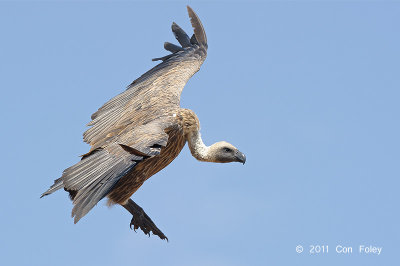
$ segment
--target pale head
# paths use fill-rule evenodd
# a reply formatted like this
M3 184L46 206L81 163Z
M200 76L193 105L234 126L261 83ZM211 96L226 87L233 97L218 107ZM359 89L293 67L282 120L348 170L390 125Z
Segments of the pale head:
M246 160L246 156L236 148L236 147L229 143L224 141L219 142L215 143L209 147L208 154L208 159L210 162L223 163L236 162L240 162L244 164Z

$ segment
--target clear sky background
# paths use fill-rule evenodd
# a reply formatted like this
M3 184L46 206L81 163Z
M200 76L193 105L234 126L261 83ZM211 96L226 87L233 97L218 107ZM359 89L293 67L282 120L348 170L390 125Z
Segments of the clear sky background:
M60 191L43 199L38 198L65 169L75 163L90 147L81 140L91 114L110 98L123 91L128 84L153 66L152 58L166 55L163 46L164 41L176 42L170 30L173 20L192 34L184 0L167 3L115 2L0 2L1 164L0 264L5 265L346 265L396 265L400 241L399 189L400 135L399 115L400 83L400 2L302 2L188 2L203 21L209 44L208 57L201 69L189 82L183 91L181 105L196 112L201 122L204 141L208 144L222 140L230 141L247 155L247 165L200 163L192 157L187 147L171 165L147 181L133 197L171 241L167 242L129 230L130 214L120 206L106 207L103 200L75 226L70 216L72 205L65 192ZM358 245L383 247L381 255L358 254ZM309 255L309 245L329 245L329 254ZM353 246L353 254L336 254L336 245ZM304 245L304 253L296 254L296 245Z

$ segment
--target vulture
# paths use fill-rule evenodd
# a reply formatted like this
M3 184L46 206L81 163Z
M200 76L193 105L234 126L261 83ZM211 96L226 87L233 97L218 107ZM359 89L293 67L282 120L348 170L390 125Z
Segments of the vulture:
M68 192L73 204L72 215L75 224L84 216L103 198L107 196L109 205L118 204L122 206L133 215L130 225L135 231L139 228L146 234L150 236L150 231L162 239L169 240L154 223L141 207L130 198L146 180L170 164L179 154L187 142L191 153L199 161L222 163L237 162L245 163L246 156L231 144L224 141L218 142L210 146L204 144L201 137L199 121L194 111L180 107L180 96L183 88L188 81L199 69L206 58L208 45L205 31L199 17L188 5L188 12L194 32L191 38L176 23L172 23L172 31L180 46L168 42L164 42L164 48L172 54L166 56L153 59L163 61L130 84L127 89L107 102L91 116L90 128L83 135L83 140L91 146L90 151L82 156L79 162L63 171L62 176L54 181L54 183L41 197L48 195L62 188Z

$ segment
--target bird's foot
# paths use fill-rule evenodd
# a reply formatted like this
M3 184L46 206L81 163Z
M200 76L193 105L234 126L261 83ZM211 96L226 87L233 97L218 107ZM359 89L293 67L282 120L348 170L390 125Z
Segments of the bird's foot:
M144 233L150 236L150 232L151 232L155 235L159 236L163 241L164 239L168 241L168 239L162 232L154 223L151 219L144 211L141 207L137 206L139 208L135 208L135 213L134 211L133 217L130 223L130 228L134 230L136 233L136 229L140 228Z

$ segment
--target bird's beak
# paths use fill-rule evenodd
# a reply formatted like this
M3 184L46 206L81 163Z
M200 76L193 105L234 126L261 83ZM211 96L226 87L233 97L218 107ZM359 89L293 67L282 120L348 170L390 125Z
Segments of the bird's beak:
M246 161L246 157L242 152L238 151L237 151L235 156L238 163L239 162L243 163L243 165L244 165Z

